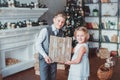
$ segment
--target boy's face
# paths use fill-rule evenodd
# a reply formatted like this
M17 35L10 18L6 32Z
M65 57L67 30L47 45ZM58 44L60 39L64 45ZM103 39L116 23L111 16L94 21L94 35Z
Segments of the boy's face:
M53 22L53 23L57 29L60 29L64 26L65 20L64 18L58 15L59 16L54 17Z

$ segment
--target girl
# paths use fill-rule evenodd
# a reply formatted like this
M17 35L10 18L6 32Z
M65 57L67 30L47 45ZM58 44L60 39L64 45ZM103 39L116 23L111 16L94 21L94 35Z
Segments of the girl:
M71 61L68 61L64 63L70 65L69 73L68 78L68 80L88 80L89 74L89 66L88 51L88 46L87 42L89 38L89 34L87 29L84 27L79 27L75 30L74 35L74 36L78 43L75 47L74 49L74 53Z

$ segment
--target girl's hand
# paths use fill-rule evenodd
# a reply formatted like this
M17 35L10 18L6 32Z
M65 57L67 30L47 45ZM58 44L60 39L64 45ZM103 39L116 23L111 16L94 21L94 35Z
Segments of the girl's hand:
M71 61L67 61L66 63L65 61L65 64L70 65L71 63Z

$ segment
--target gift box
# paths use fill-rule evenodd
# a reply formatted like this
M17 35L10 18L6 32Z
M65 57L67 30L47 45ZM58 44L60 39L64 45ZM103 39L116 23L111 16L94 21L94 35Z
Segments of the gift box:
M62 63L66 61L70 60L71 56L72 46L72 38L70 37L64 37L50 36L50 40L49 51L49 57L51 58L52 62L58 62Z

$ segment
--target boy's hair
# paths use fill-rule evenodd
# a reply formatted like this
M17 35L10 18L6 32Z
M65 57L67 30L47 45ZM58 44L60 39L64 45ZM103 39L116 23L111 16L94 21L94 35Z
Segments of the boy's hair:
M74 34L75 39L76 37L77 30L78 31L83 31L86 35L86 42L88 40L90 36L89 35L88 29L86 27L82 26L81 26L77 28L76 27Z
M66 19L66 15L65 12L57 12L54 17L60 16L64 18L65 19Z

